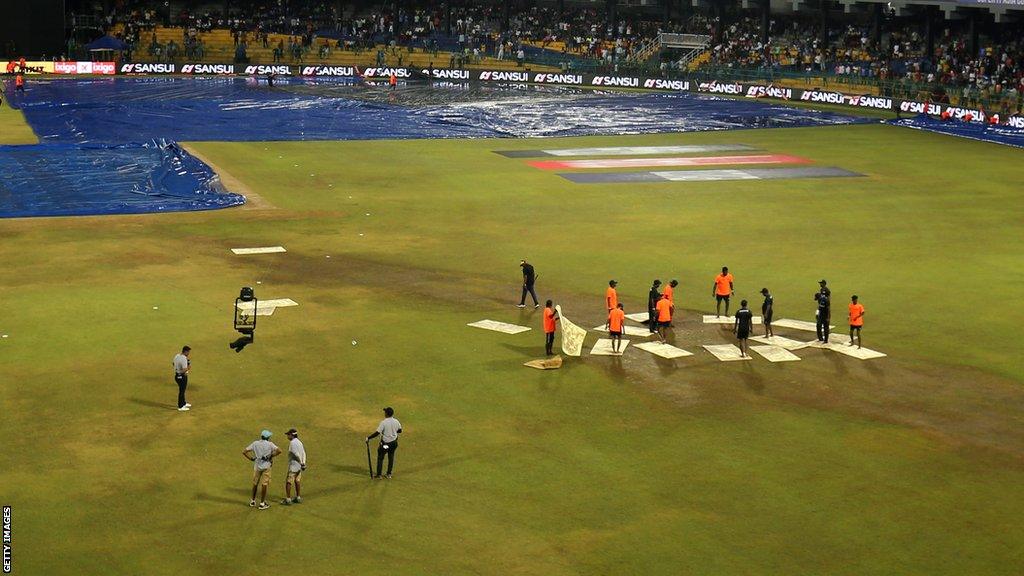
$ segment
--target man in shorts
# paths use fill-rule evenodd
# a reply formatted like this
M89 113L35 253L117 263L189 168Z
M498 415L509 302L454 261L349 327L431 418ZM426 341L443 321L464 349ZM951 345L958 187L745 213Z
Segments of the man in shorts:
M670 327L672 319L672 301L663 293L661 299L657 302L656 306L658 333L661 339L662 343L666 343L666 330Z
M285 488L287 496L283 499L282 504L287 505L303 503L300 492L300 485L302 472L306 471L306 455L303 443L299 440L297 431L294 427L286 431L286 435L289 440L289 448L288 455L289 465ZM291 498L292 485L294 486L295 498Z
M272 459L283 452L269 440L272 434L269 430L262 430L260 439L253 442L242 451L243 455L254 463L254 469L252 495L249 507L256 507L256 498L257 490L261 488L261 499L258 509L264 510L270 507L266 500L266 494L271 478Z
M721 313L721 305L724 300L725 303L725 315L729 316L729 304L731 295L734 293L733 276L728 270L728 267L722 267L722 272L714 278L713 295L716 299L716 317L720 317Z
M617 304L615 309L610 310L607 325L612 345L613 352L618 353L621 345L621 340L624 324L625 316L622 304Z
M861 329L863 325L863 317L865 313L865 309L863 305L858 302L858 296L854 294L851 298L851 302L848 307L849 313L850 339L848 345L853 346L856 333L856 339L857 347L862 349Z
M763 323L765 327L765 337L769 338L774 336L771 324L773 316L773 310L774 298L766 287L760 291L764 298L762 305L762 313Z
M747 306L747 300L742 300L740 309L735 313L734 332L737 338L742 358L748 355L748 339L752 331L752 323L753 315Z

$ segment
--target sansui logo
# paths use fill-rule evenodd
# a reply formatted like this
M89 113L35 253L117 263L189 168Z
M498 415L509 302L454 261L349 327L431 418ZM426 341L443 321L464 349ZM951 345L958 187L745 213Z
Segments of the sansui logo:
M279 75L290 75L291 73L290 67L286 65L250 65L245 68L245 74L268 75L268 74Z
M747 90L746 97L755 98L766 97L783 99L787 100L792 98L792 90L788 88L777 87L773 86L750 86Z
M1006 123L1008 126L1016 128L1024 129L1024 117L1019 116L1015 116L1008 119Z
M529 82L529 72L505 71L480 71L478 79L482 81L518 82Z
M801 95L800 99L804 101L838 104L846 104L847 102L845 94L834 92L808 91L804 91Z
M456 80L470 80L470 73L468 70L446 69L434 69L432 78ZM431 70L423 68L422 73L429 75Z
M120 70L121 74L173 74L176 70L175 64L157 63L151 64L131 63L129 64L122 64Z
M735 95L739 95L743 93L742 85L738 84L723 84L715 82L703 82L699 84L699 90L705 92L726 94Z
M962 119L969 114L972 116L972 121L983 121L984 114L979 110L968 109L957 107L946 107L944 112L948 112L953 118Z
M671 90L688 91L690 88L689 81L657 79L648 79L644 81L644 87L647 88Z
M639 78L631 77L603 76L596 76L592 78L591 84L597 86L628 87L639 87Z
M352 76L356 75L355 68L348 66L306 66L302 68L302 75L307 76L321 76L344 77Z
M850 105L877 109L892 110L892 100L888 98L869 96L852 96L849 101Z
M364 69L363 76L369 78L386 78L392 75L396 76L398 78L409 78L411 75L409 70L405 68L380 68L373 67Z
M941 106L937 104L927 103L912 101L904 101L900 103L900 110L904 112L920 114L939 115L941 114Z
M232 74L235 72L233 64L184 64L181 69L181 73L186 74Z
M534 75L533 82L537 83L560 84L572 84L579 85L583 84L583 79L582 75L572 74L558 74L538 73Z

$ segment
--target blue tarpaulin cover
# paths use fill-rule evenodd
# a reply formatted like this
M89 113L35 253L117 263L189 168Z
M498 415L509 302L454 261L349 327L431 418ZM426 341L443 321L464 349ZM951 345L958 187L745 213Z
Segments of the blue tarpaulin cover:
M215 209L243 204L244 197L223 191L212 169L171 142L153 141L145 144L109 145L49 144L0 147L0 217L59 216L148 213Z
M122 143L148 138L165 138L177 141L235 141L563 136L632 134L827 125L863 122L862 118L753 101L692 94L627 94L549 87L539 89L471 87L406 87L395 92L346 79L280 78L273 87L253 78L130 78L33 81L26 95L13 98L43 142Z
M995 143L1019 147L1024 147L1024 129L1016 128L1003 125L992 126L978 122L965 122L961 120L952 119L946 121L922 114L912 118L907 118L889 121L894 125L935 132Z
M107 35L100 38L86 45L85 49L90 51L97 50L110 50L119 51L124 50L128 47L124 42L111 36Z
M211 209L242 204L244 197L221 193L213 170L175 145L174 141L257 141L410 138L521 137L630 134L846 124L866 121L846 115L773 105L765 102L689 94L630 94L551 87L532 88L455 85L444 86L410 85L394 91L349 79L281 78L271 87L265 79L230 77L198 78L156 77L102 78L31 80L24 95L8 89L11 106L21 109L43 144L32 146L0 147L0 217L138 213Z

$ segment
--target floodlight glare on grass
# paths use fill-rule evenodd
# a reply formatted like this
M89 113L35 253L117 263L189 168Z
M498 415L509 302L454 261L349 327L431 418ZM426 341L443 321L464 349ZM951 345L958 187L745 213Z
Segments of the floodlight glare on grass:
M246 345L254 341L254 334L256 327L258 301L251 287L243 287L235 301L234 318L234 330L244 335L230 345L238 353Z

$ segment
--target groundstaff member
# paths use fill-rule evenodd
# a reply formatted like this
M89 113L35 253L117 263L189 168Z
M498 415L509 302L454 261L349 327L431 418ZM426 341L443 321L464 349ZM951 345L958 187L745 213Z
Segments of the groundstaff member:
M613 312L618 306L617 281L610 279L608 288L606 290L606 306L608 313Z
M253 442L242 451L243 455L254 463L254 468L252 496L249 506L256 507L256 499L257 489L261 489L261 499L258 509L263 510L271 507L266 501L266 494L271 478L272 459L281 453L280 449L269 440L272 434L269 430L262 430L260 439Z
M722 267L721 273L715 277L713 287L713 295L716 299L716 317L720 317L721 313L721 303L725 301L725 315L729 316L729 304L731 295L734 293L733 276L728 270L728 267Z
M552 300L548 299L543 312L543 326L545 334L545 347L546 355L553 355L553 346L556 327L556 323L559 319L557 312L554 308Z
M188 382L188 377L190 370L190 354L191 348L187 345L182 348L181 353L175 355L172 361L174 372L174 379L178 387L178 411L189 411L192 405L186 402L185 393Z
M850 337L850 341L847 345L853 346L855 339L858 348L862 348L862 343L861 330L863 326L863 319L865 312L864 306L858 302L858 296L854 294L851 298L851 302L848 307L849 315Z
M621 346L621 338L624 327L625 315L622 303L617 303L616 308L610 311L607 323L609 332L609 336L612 341L612 348L614 352L618 353Z
M519 263L522 269L523 281L521 301L517 306L519 308L525 308L526 297L529 292L535 304L535 308L539 307L539 302L535 292L534 287L537 276L534 267L524 259Z
M740 309L736 312L733 330L738 340L742 358L748 355L748 339L752 331L753 325L753 313L747 308L748 303L747 300L742 300Z
M372 439L379 435L381 440L377 453L376 479L381 478L383 460L386 453L388 460L387 474L384 477L391 480L395 453L398 447L398 436L402 431L401 423L394 417L394 409L387 406L384 410L385 419L380 422L375 432L366 438L367 444Z
M306 454L303 443L299 440L296 428L291 428L285 433L289 440L289 447L288 456L289 464L288 473L285 486L286 496L281 503L285 505L298 504L302 502L300 491L301 476L302 472L306 470ZM294 487L295 495L294 499L291 498L292 485Z
M816 316L816 329L817 339L819 342L828 343L829 338L831 309L830 304L830 291L826 286L826 281L822 279L819 283L821 287L819 291L815 294L814 298L817 303Z
M658 333L662 343L666 343L666 330L671 325L672 317L672 304L668 294L662 294L662 298L657 302L656 307L658 329Z
M765 328L765 336L770 338L774 336L773 330L771 325L773 314L774 299L767 288L762 288L761 293L764 298L762 305L762 317Z

